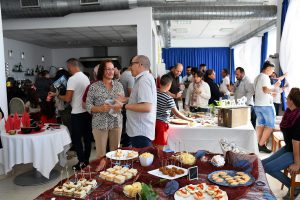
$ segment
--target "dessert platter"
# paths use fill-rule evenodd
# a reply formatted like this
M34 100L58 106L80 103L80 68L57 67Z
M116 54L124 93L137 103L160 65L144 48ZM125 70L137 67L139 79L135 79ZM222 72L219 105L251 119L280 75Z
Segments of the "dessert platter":
M106 157L114 160L128 160L132 159L137 158L139 154L138 153L137 151L130 150L126 150L116 149L118 150L108 152L107 154L106 152Z
M184 168L178 167L174 165L170 165L162 167L161 167L157 169L149 171L147 172L150 174L164 179L173 180L187 175L188 174L188 170Z
M62 181L60 185L60 186L55 187L53 191L53 194L60 196L68 197L72 197L84 199L84 198L98 187L98 183L97 183L96 179L91 179L93 178L87 179L82 176L80 179L75 178L75 180L68 180L62 184Z
M137 175L137 169L132 168L122 167L117 165L112 168L109 168L104 171L102 171L100 172L99 177L103 180L110 181L108 182L113 182L118 184L122 184L126 181L132 178Z
M251 175L247 173L243 172L240 172L232 170L219 170L221 171L216 171L209 174L208 177L209 181L210 181L215 184L222 186L233 187L244 186L248 186L254 183L255 182L255 178Z
M214 185L208 185L205 183L202 183L194 185L191 184L181 188L177 190L175 194L174 195L174 199L177 200L215 200L213 199L222 200L228 200L228 197L226 191L221 190L218 186Z

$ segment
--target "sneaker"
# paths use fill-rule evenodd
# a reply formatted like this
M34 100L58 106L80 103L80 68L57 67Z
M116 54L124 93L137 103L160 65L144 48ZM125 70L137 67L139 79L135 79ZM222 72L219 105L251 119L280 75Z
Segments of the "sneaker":
M260 153L261 152L270 153L273 151L269 149L264 145L262 146L258 145Z

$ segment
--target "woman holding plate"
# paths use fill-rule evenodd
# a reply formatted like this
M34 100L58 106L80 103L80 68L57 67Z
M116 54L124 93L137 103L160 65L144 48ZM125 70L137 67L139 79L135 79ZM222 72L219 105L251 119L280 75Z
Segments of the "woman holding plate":
M105 155L107 142L109 139L109 145L110 151L116 150L119 147L122 128L122 115L120 111L116 112L113 110L115 103L113 99L117 98L118 94L124 96L124 92L122 84L115 80L113 80L114 74L114 63L110 60L106 60L101 63L98 70L97 77L97 82L93 83L90 87L87 95L86 106L88 112L92 114L92 122L93 134L95 141L96 147L97 157L101 157Z

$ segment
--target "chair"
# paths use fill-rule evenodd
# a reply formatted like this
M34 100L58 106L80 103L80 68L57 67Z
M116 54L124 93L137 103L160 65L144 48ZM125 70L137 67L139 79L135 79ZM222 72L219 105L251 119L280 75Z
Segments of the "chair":
M284 141L283 134L281 131L276 131L272 133L272 151L275 152L278 146L278 148L281 148L282 147L281 142L282 141Z
M299 176L300 172L299 170L296 174L292 175L291 174L291 179L290 194L290 200L294 200L294 194L295 188L300 186L300 182L296 181L296 178L298 174ZM288 171L288 168L284 169L284 173L287 177L289 173ZM282 183L281 190L282 190L284 186Z
M9 106L10 114L19 113L17 114L22 115L25 110L25 105L22 99L18 98L19 97L15 97L11 99L9 103Z

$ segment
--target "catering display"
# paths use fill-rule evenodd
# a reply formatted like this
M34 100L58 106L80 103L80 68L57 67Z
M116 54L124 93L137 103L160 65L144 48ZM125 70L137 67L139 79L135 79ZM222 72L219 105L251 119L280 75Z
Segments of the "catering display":
M174 195L174 199L177 200L211 200L215 199L222 200L228 200L228 197L226 191L221 190L218 186L214 185L208 185L205 183L200 183L198 184L194 184L196 185L190 184L185 186L176 191L176 192Z
M78 198L93 199L112 199L125 200L131 198L145 199L150 196L154 198L159 197L165 199L188 200L192 200L196 199L207 200L237 199L241 197L245 199L252 199L254 191L255 195L254 198L263 199L261 195L257 195L255 191L268 191L268 185L258 188L254 182L256 181L265 181L261 177L258 166L256 162L261 162L257 158L253 160L256 155L242 155L229 152L225 163L221 166L219 171L215 171L216 167L213 166L211 160L216 160L223 156L210 153L206 151L198 151L195 154L186 152L174 153L167 153L153 147L138 149L125 148L113 153L123 156L126 151L134 151L140 154L139 158L153 158L153 162L146 167L142 166L138 159L131 159L129 163L126 161L120 161L105 157L90 163L91 169L85 168L79 173L63 181L50 190L43 193L40 199L50 199L54 196L63 196L64 199ZM251 172L248 172L249 166L243 165L247 168L236 167L235 163L240 159L247 160L251 166ZM192 180L187 177L188 170L192 168L197 168L198 174L198 178ZM100 164L103 166L99 172L94 172ZM199 157L199 152L205 152L205 156ZM248 196L247 196L252 187L256 188ZM206 157L209 161L203 161L202 157ZM218 185L225 186L220 189ZM90 173L90 178L85 175ZM244 187L237 190L236 187ZM122 163L118 166L116 163ZM130 167L127 166L133 163Z
M230 170L219 170L221 171L216 171L211 173L208 175L208 179L213 183L222 186L234 187L243 186L248 186L252 184L255 180L255 178L251 175L247 173L238 171Z
M142 154L139 156L139 158L141 166L145 166L143 167L149 166L153 163L154 157L154 155L148 152L146 152Z

